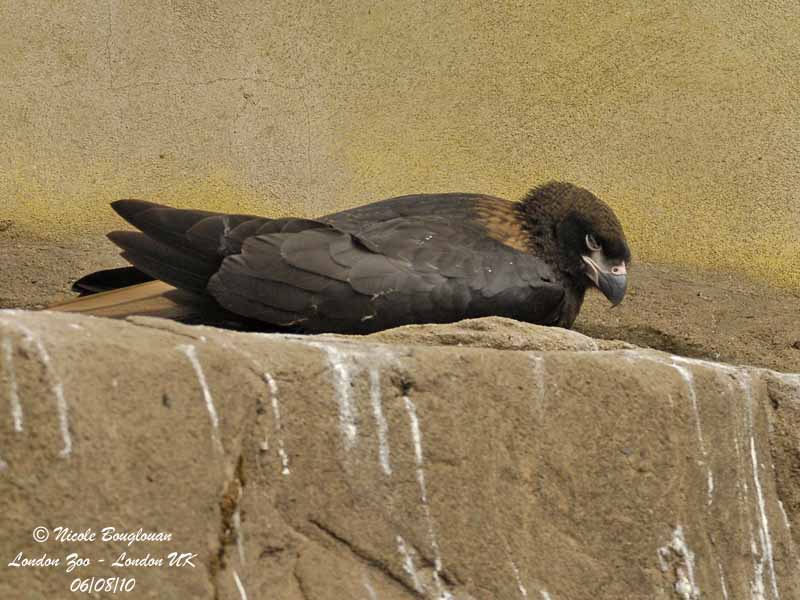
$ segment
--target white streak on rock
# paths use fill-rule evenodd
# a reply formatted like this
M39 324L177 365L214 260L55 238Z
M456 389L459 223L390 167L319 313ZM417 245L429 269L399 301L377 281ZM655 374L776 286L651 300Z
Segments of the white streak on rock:
M764 566L763 559L756 562L754 558L754 573L753 580L751 583L751 595L754 600L766 600L765 586L763 578ZM754 540L751 543L751 552L754 557L758 554L758 548Z
M387 475L392 473L390 461L390 449L388 441L388 425L383 412L380 379L381 368L395 360L394 354L383 345L359 345L358 349L349 347L345 344L337 345L329 342L311 341L300 338L304 345L317 348L325 352L332 373L336 400L339 407L339 420L346 450L350 450L358 444L359 411L353 391L353 382L368 370L368 379L369 397L375 421L379 453L379 465ZM292 339L296 337L286 336Z
M783 383L792 387L793 387L797 395L797 399L800 400L800 373L785 373L768 370L766 371Z
M11 341L8 337L2 340L2 357L9 380L9 396L14 429L17 432L23 432L23 412L19 397L18 386L13 361L13 349Z
M232 571L235 584L240 596L241 600L248 600L247 596L246 591L240 578L238 574L235 569Z
M357 444L357 410L352 397L352 373L347 358L335 345L317 342L306 342L311 346L319 348L325 352L334 375L334 384L339 411L340 426L344 437L345 447L348 451Z
M526 589L522 581L519 569L513 560L509 559L516 581L518 589L523 599L528 599L528 594Z
M695 388L693 375L690 369L677 362L693 365L698 364L726 371L727 366L705 361L698 361L677 356L671 356L672 362L664 360L657 355L634 350L635 351L625 351L625 355L633 356L641 360L647 360L670 367L676 370L686 384L687 391L692 407L700 450L703 458L701 462L706 468L707 494L707 504L711 505L713 501L713 494L715 485L714 478L708 459L708 453L703 435L699 405ZM667 397L672 407L672 399L671 395Z
M772 543L770 533L763 492L761 485L759 473L759 464L754 437L753 404L752 382L749 373L743 372L738 379L746 398L747 418L747 423L750 440L750 452L754 486L756 491L759 522L759 540L761 548L761 554L759 562L755 567L753 590L756 595L766 598L763 580L764 562L769 569L772 594L776 600L780 598L777 585L777 581L773 559Z
M262 376L267 385L269 390L274 422L273 426L278 443L277 450L278 455L281 461L283 475L290 475L289 460L285 447L283 432L284 431L281 414L277 383L269 373L262 370L261 363L257 360L249 353L238 347L223 340L221 342L223 346L239 354L248 360L257 371L262 371ZM262 452L268 452L270 448L268 437L259 443L259 447Z
M772 372L778 380L793 387L796 394L797 400L800 400L800 374L796 373L778 373ZM782 516L783 522L787 530L791 530L792 526L783 503L778 497L777 502ZM772 463L773 478L777 479L777 475L774 463Z
M693 411L695 416L695 420L698 438L700 443L701 449L704 455L706 454L704 439L700 420L699 409L694 383L694 379L691 371L685 367L677 364L670 365L680 374L686 385L689 398L692 404Z
M377 367L371 366L369 372L369 378L370 384L369 393L375 421L379 445L379 460L384 473L388 475L392 473L390 462L390 451L388 441L388 425L383 413L382 404L382 398L380 378L380 371Z
M233 514L233 527L236 538L237 549L241 565L245 563L245 557L243 541L243 535L241 529L241 515L238 505Z
M740 467L744 468L743 449L742 451L743 445L741 442L741 437L739 434L739 422L737 421L732 429L735 451L736 449L737 461ZM740 496L744 496L744 493L748 491L747 482L737 477L737 490ZM735 393L736 389L731 379L727 378L724 380L732 393ZM740 505L743 501L746 505L746 499L740 498ZM739 381L738 377L735 381Z
M59 419L59 425L62 436L63 443L63 447L60 453L61 457L66 457L70 455L72 450L72 444L71 435L69 430L68 407L64 392L63 384L60 380L53 385L53 391L57 401L57 407Z
M649 360L670 366L676 363L683 365L695 366L707 368L728 374L736 374L739 368L723 363L719 363L711 361L686 357L677 355L669 355L664 359L662 354L652 351L647 351L631 349L626 349L619 351L624 355L630 356L645 360Z
M192 345L181 345L176 347L187 356L195 372L197 378L202 390L203 395L212 426L212 440L215 446L220 453L225 453L219 436L219 418L215 407L213 398L208 385L201 365L197 355L196 348Z
M669 560L671 555L671 551L669 546L664 546L657 549L657 556L659 564L659 570L665 574L669 569Z
M791 529L791 524L790 522L783 503L780 499L778 499L778 503L783 519L785 525L787 529Z
M674 362L690 365L700 366L730 374L734 374L737 372L737 368L731 365L700 359L692 358L676 355L670 355L671 360Z
M713 500L714 480L712 471L708 461L708 453L705 444L702 428L699 407L692 372L687 368L678 364L672 363L671 365L680 375L686 384L694 415L697 434L704 465L706 466L707 474L707 487L708 502L709 506Z
M718 566L720 574L720 580L721 588L723 596L723 600L729 600L729 597L726 582L722 566L719 562Z
M399 534L396 538L398 549L403 559L403 567L408 576L410 577L414 590L418 593L422 594L424 590L421 584L414 562L414 558L404 539Z
M744 516L749 534L751 545L751 554L753 558L753 563L754 579L759 571L764 572L759 566L755 559L757 552L755 537L752 520L750 516L750 489L746 480L742 477L737 477L737 493L740 512ZM738 432L738 423L733 429L738 468L736 472L743 475L747 469L747 465L744 458L744 449L745 445L741 437ZM749 424L751 417L749 416L750 408L746 406L746 412L748 416L745 423L745 435L750 428ZM741 379L737 378L737 380L741 385ZM763 589L763 580L761 586Z
M778 591L776 574L774 569L772 543L769 528L765 505L765 501L758 472L759 466L755 445L754 438L751 434L750 443L752 464L760 519L759 535L762 551L762 564L765 559L769 569L771 586L773 594L776 599L780 597Z
M545 590L541 590L540 592L543 600L551 600L551 597L549 593Z
M379 600L378 596L376 592L372 586L366 574L364 574L363 579L363 584L368 594L370 600Z
M440 575L443 568L441 556L427 495L427 489L423 465L424 459L422 445L422 437L418 418L414 404L408 396L404 394L403 398L409 419L415 453L416 472L424 514L428 527L429 538L434 556L434 571L433 576L439 593L439 597L445 600L449 600L453 597L443 586Z
M264 373L264 378L268 385L270 393L274 419L274 427L276 434L278 445L278 453L281 460L283 475L289 475L290 473L288 456L286 452L282 433L283 429L280 410L277 384L273 377L268 373Z
M791 530L791 525L783 503L780 498L776 498L782 517L785 526L787 530ZM771 463L771 465L773 476L773 480L777 481L778 476L776 470L774 463Z
M544 357L533 354L530 357L532 362L534 375L536 386L536 406L538 409L542 409L542 404L545 399L545 372Z
M713 474L710 467L707 472L707 479L708 499L707 504L710 505L713 501L714 483Z
M14 322L4 322L21 332L26 342L35 348L43 365L51 386L52 391L56 399L56 405L59 422L59 426L63 442L63 447L59 454L63 457L68 457L72 450L72 441L69 426L68 406L65 397L63 385L53 366L51 358L41 339L28 328L20 323Z
M662 572L666 572L669 568L668 561L672 554L680 558L680 564L676 569L676 580L674 584L674 590L682 600L698 600L700 596L700 591L695 581L694 574L695 569L694 554L689 548L685 540L682 527L678 525L673 532L672 538L668 544L658 549L657 554L659 562L659 567Z

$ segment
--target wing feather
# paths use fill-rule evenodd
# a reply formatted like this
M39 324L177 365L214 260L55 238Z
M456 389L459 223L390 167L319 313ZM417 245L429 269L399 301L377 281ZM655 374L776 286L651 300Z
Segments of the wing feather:
M561 287L547 281L548 267L540 260L480 234L476 224L462 219L449 220L438 215L405 215L395 207L386 207L394 211L386 221L345 225L352 231L339 230L338 222L324 227L314 226L288 234L285 227L249 238L242 247L242 254L224 259L219 273L212 278L209 290L224 307L234 312L257 310L256 316L265 314L263 307L267 306L284 312L283 322L292 321L310 330L368 331L411 322L441 322L488 314L497 314L539 320L549 318L564 297ZM241 302L242 294L259 299L256 305ZM303 293L289 293L292 286Z
M123 255L142 272L182 288L209 295L230 312L282 326L294 326L310 331L366 332L412 322L442 322L492 314L550 323L563 302L564 290L545 261L488 235L474 209L478 203L484 207L497 199L477 195L451 194L396 198L315 220L301 219L266 219L249 215L224 215L202 211L184 211L138 201L115 202L115 209L143 233L117 232L111 237L123 250Z

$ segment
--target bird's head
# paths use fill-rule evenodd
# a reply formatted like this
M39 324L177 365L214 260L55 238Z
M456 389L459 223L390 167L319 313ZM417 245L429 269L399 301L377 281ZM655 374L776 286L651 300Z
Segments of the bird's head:
M619 304L624 297L627 285L627 268L630 262L631 254L621 224L609 206L586 189L565 182L551 182L531 190L525 200L529 217L538 221L539 227L544 227L554 236L558 252L559 267L570 275L579 284L596 286L614 306Z

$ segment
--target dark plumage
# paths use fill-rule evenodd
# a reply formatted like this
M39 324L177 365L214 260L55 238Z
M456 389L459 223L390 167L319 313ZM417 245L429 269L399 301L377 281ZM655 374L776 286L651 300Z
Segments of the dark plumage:
M453 322L464 318L497 315L541 324L571 327L580 309L587 286L594 284L616 305L623 297L630 253L619 221L608 206L586 190L567 183L552 182L535 188L519 203L484 195L456 193L397 197L311 220L288 218L279 219L175 209L137 200L119 200L111 206L139 232L117 231L108 235L134 267L97 272L78 281L74 287L82 293L113 290L69 302L54 309L114 316L153 314L194 321L229 321L310 332L365 333L408 323Z

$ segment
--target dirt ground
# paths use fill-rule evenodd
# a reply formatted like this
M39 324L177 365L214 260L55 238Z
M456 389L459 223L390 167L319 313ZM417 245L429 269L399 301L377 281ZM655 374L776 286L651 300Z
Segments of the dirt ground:
M632 266L628 294L621 306L611 309L600 294L590 293L575 326L578 331L601 339L617 339L682 355L771 368L783 371L800 372L800 292L781 290L749 280L738 274L706 272L697 269L637 262ZM33 239L15 230L13 224L0 222L0 308L38 309L70 295L69 288L73 281L91 271L125 264L112 245L101 235L67 243Z

